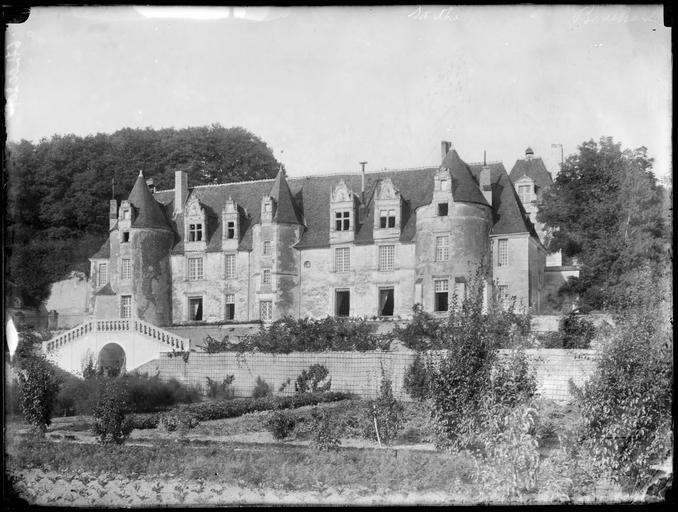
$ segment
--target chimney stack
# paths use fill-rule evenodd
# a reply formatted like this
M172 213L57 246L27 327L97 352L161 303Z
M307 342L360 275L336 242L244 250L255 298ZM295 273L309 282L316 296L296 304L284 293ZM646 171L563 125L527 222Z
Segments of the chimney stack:
M156 193L155 192L155 187L153 178L150 178L146 180L146 182L147 186L152 194Z
M368 162L364 161L363 162L359 162L362 168L361 171L362 175L361 176L361 201L364 205L365 199L365 166Z
M450 141L441 141L441 158L443 161L451 149L453 149L452 144Z
M111 199L109 203L109 229L113 229L117 221L118 211L117 213L118 208L116 199Z
M484 151L483 167L482 168L479 175L479 187L490 207L492 207L492 199L491 176L491 170L489 166L487 166L486 159L486 151Z
M188 194L188 179L187 172L182 170L177 170L175 173L174 202L174 214L182 213Z

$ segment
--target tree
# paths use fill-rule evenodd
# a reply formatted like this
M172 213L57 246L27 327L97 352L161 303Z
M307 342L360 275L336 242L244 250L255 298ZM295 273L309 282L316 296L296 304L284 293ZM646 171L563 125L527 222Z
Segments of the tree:
M666 265L666 250L668 242L663 210L664 189L658 184L652 172L652 159L647 156L647 149L643 147L633 150L622 150L620 143L615 143L611 137L602 137L598 143L591 140L580 145L577 153L568 157L554 183L543 195L537 218L551 233L547 242L550 251L562 250L565 255L577 258L581 267L580 277L567 283L565 289L578 293L583 304L596 308L621 306L628 298L624 291L631 283L628 276L635 270L648 264L659 273Z
M54 369L42 354L26 353L16 361L19 404L25 420L38 432L44 433L51 422L55 399L59 391L60 381L57 377Z

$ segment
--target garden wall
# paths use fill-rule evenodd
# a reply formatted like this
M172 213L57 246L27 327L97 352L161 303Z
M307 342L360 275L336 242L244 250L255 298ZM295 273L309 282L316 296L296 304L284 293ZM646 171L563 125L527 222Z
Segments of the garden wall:
M381 376L381 366L392 380L394 393L397 398L405 400L410 399L402 387L405 373L415 358L415 352L392 352L370 351L366 352L327 352L319 353L299 352L287 354L247 353L240 354L232 352L213 354L191 352L187 362L180 356L163 353L159 359L150 362L137 369L140 373L157 374L164 380L174 378L186 384L199 385L206 389L207 377L220 383L229 375L235 375L233 386L236 397L250 397L258 375L271 385L276 393L281 385L289 378L290 383L282 394L294 393L294 380L305 369L314 364L324 365L329 371L332 382L331 390L354 393L365 398L374 398L378 395ZM539 393L545 398L561 401L570 400L569 385L570 378L577 384L582 384L592 373L596 366L597 352L592 350L532 349L526 351L536 373Z

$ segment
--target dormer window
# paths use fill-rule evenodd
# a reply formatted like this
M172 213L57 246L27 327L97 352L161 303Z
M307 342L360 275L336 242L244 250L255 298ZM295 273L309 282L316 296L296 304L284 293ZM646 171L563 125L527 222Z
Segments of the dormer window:
M440 190L443 191L449 191L450 189L450 181L447 179L444 178L439 181L440 185Z
M532 200L532 185L519 185L518 190L519 198L523 204L529 204Z
M128 243L129 241L130 233L126 231L122 233L122 242L124 243Z
M396 210L380 210L380 228L394 228L396 225Z
M193 242L194 241L202 241L203 237L203 227L202 223L193 223L189 225L189 241Z
M335 231L349 231L351 227L351 211L336 211L335 214Z
M271 213L272 211L272 205L270 201L266 201L265 203L264 201L264 213Z
M125 209L124 211L123 209L123 220L130 220L131 218L131 212L129 209Z
M443 203L438 203L438 216L443 217L448 216L449 206L447 202Z
M271 247L271 241L267 240L263 242L263 255L271 255L272 252Z
M235 221L228 221L227 224L227 231L226 235L227 239L234 239L235 237L236 230Z

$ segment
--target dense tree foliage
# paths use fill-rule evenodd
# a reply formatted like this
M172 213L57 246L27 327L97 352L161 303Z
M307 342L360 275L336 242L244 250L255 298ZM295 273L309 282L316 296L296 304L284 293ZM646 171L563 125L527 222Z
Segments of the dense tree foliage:
M631 290L635 281L633 274L643 267L651 268L659 282L667 268L667 249L669 242L665 204L665 191L657 182L652 172L652 161L644 147L633 150L623 149L609 137L604 137L597 143L592 140L582 143L578 152L566 160L552 187L544 193L537 218L552 232L547 243L551 251L562 250L564 255L577 258L581 267L580 278L571 280L566 286L568 290L580 295L583 304L594 308L609 307L624 307L635 297Z
M181 168L188 171L190 185L239 181L274 177L279 165L269 147L260 139L243 128L226 128L218 125L180 129L122 129L112 134L98 134L93 136L57 135L34 144L28 141L9 142L6 148L7 178L8 237L7 242L9 279L22 291L30 303L46 299L50 283L62 278L71 270L89 271L87 259L105 241L108 224L108 202L115 188L116 199L125 199L141 169L147 178L153 178L157 189L169 189L174 187L174 171Z

